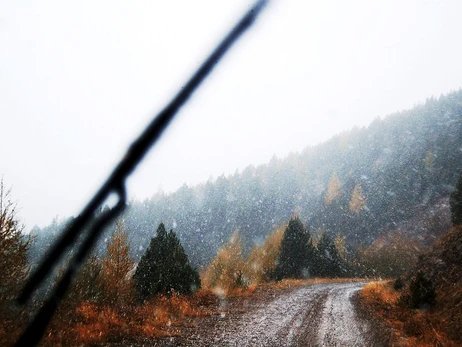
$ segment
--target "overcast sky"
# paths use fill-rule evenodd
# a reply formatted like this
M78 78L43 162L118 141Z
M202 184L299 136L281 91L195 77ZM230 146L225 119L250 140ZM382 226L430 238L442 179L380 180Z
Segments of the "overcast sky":
M224 59L192 99L129 181L129 195L138 199L150 197L159 190L173 191L185 183L192 185L223 174L230 174L249 165L267 163L274 154L280 157L326 140L340 131L369 124L374 118L408 108L431 97L462 87L461 1L335 1L281 0L272 2L255 25ZM48 225L54 216L64 217L77 214L107 176L134 138L186 80L252 2L244 0L94 1L0 1L0 172L18 204L20 218L28 227Z

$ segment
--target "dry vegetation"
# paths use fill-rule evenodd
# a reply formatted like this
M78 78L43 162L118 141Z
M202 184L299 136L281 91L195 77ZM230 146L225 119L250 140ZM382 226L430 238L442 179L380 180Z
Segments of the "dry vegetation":
M20 311L15 302L16 295L20 290L29 270L27 262L27 253L31 243L31 239L22 234L23 228L16 217L17 207L11 197L10 190L5 188L1 177L0 182L0 346L9 345L20 335L21 323L25 318L24 313Z
M395 290L393 281L375 282L366 285L360 294L363 304L371 311L386 322L392 329L392 335L391 340L394 346L458 346L462 344L462 245L462 227L459 226L439 240L425 256L421 257L418 263L403 282L404 287L399 290ZM416 277L417 270L421 271L434 286L436 297L436 304L411 309L405 300L410 294L410 284Z
M284 228L279 228L270 234L262 245L253 248L248 258L245 260L243 256L241 240L239 233L234 233L229 242L219 249L217 254L207 269L202 273L201 280L202 286L206 288L211 288L216 293L221 296L226 296L247 295L253 292L258 284L263 283L268 281L268 274L275 268L284 231Z
M235 232L232 236L229 242L219 249L214 259L202 275L201 282L203 287L213 289L220 295L228 296L234 291L239 289L245 286L243 274L244 264L244 259L242 253L241 239L239 233Z
M368 283L360 293L361 300L365 306L382 320L392 329L392 335L390 339L392 346L455 346L460 345L454 341L451 341L441 328L440 312L433 310L428 311L416 309L410 309L400 303L401 293L393 289L393 281L384 281Z
M43 346L92 345L103 345L107 343L118 343L141 342L156 338L179 335L181 331L180 327L191 322L191 318L220 314L220 300L230 297L245 297L269 290L285 290L296 287L324 283L332 283L358 281L358 279L320 279L298 280L287 279L277 282L264 283L259 285L253 284L245 288L237 288L229 293L225 297L223 292L207 289L201 289L192 295L186 296L175 294L168 296L160 295L140 306L130 305L123 308L96 304L89 301L83 301L75 306L70 306L61 308L42 342Z
M218 301L217 296L209 290L202 289L189 296L185 296L174 293L170 296L158 296L140 306L130 305L123 308L106 305L98 305L89 301L83 301L74 307L61 308L44 338L43 345L48 346L77 345L97 345L112 342L118 342L141 341L147 339L176 335L175 327L183 324L187 318L214 314Z

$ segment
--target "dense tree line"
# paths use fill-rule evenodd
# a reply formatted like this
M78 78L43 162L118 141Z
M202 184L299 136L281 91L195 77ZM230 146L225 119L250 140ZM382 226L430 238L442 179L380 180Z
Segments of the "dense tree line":
M234 231L239 230L243 241L244 253L249 252L252 247L261 243L269 231L281 226L296 210L313 232L325 231L330 238L343 234L347 244L369 246L380 236L403 226L412 230L412 223L405 224L417 215L422 220L432 215L435 204L445 205L462 168L460 149L462 141L462 90L436 98L431 98L410 110L397 113L375 121L366 128L356 128L338 135L326 142L280 160L274 156L268 164L256 167L250 166L234 175L222 176L193 187L185 185L172 194L159 193L144 201L133 201L124 217L132 233L133 255L136 260L140 259L150 239L151 228L162 221L173 226L194 266L208 264L218 250L230 237ZM439 226L420 225L413 230L418 235L426 235L445 229L446 220L444 215ZM41 230L36 229L34 233L44 239L43 245L48 244L48 239L63 224L57 223ZM33 252L40 255L41 240L37 241ZM105 245L101 245L100 254L104 253Z
M316 245L314 245L313 240L309 231L304 225L298 216L291 218L285 230L281 245L279 256L279 260L273 274L273 278L280 280L284 278L334 277L344 277L357 275L349 263L339 255L338 249L334 243L333 239L329 237L327 233L322 233Z

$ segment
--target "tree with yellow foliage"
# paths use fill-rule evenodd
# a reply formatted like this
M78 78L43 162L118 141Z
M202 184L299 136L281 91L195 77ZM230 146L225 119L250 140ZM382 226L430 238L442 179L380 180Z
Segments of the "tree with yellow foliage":
M351 212L358 213L363 209L366 203L366 199L363 193L363 191L361 186L358 182L358 184L356 184L353 190L349 204L349 208Z
M255 246L252 250L244 266L244 276L250 283L254 283L256 284L264 282L268 280L271 273L276 267L279 256L282 239L284 235L285 227L280 227L272 232L261 246Z
M132 284L128 274L134 267L134 261L130 255L130 246L128 240L128 232L125 228L123 220L121 219L116 221L116 227L107 245L107 254L102 260L101 282L104 289L105 300L109 305L126 303L130 298L132 290Z
M332 177L328 185L327 192L325 196L325 203L326 205L330 205L333 201L340 197L341 193L342 193L340 180L337 174L333 173Z
M216 288L221 290L225 293L228 293L239 287L245 286L246 282L243 277L244 269L244 261L242 251L241 237L239 232L235 232L231 237L230 241L219 249L215 257L207 269L203 277L203 285L210 288Z

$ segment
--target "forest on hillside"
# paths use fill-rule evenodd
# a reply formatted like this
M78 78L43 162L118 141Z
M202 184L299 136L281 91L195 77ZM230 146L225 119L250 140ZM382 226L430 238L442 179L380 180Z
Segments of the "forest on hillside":
M337 135L324 143L304 149L301 153L294 153L282 159L273 157L268 164L255 167L251 165L232 175L224 175L193 187L185 185L172 194L158 193L143 201L131 201L123 217L130 234L131 249L135 260L140 259L160 223L164 223L167 229L174 229L194 266L205 266L212 260L219 248L226 244L234 232L239 231L245 255L255 246L260 245L270 232L285 224L295 212L314 236L325 232L332 238L342 236L350 249L369 246L393 232L400 232L428 244L450 226L448 197L453 189L462 165L462 89L436 98L428 98L426 102L411 109L377 119L367 127L353 129ZM49 226L42 228L34 227L30 233L36 238L30 253L33 264L67 223L72 222L71 218L55 219ZM104 254L106 237L99 244L98 253Z

